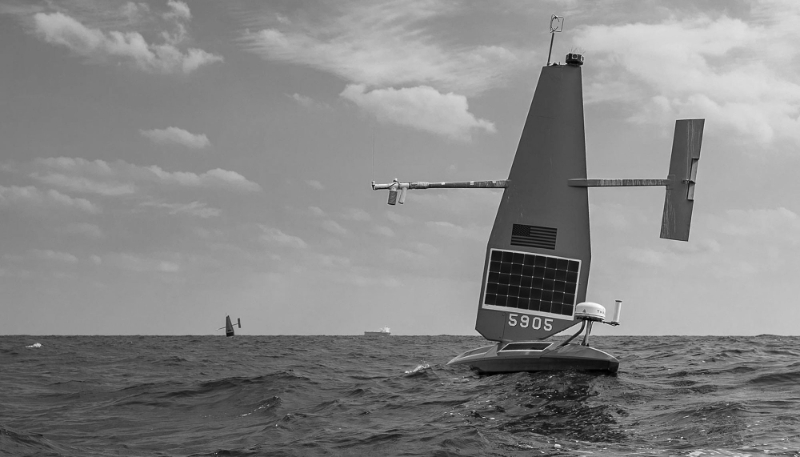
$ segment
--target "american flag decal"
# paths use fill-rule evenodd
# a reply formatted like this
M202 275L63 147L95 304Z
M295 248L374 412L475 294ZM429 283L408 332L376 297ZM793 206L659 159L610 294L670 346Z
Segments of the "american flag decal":
M513 224L511 240L511 245L540 248L554 250L556 245L557 229L549 227L533 226L518 224Z

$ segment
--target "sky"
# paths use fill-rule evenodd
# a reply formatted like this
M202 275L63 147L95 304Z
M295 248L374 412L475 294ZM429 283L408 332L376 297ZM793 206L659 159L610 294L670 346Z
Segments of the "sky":
M388 206L386 192L372 192L369 182L506 179L541 69L547 62L550 14L565 16L563 32L555 34L554 62L572 51L582 51L588 178L666 178L675 119L706 118L690 240L686 243L659 239L664 188L590 189L593 258L586 299L606 305L623 300L621 327L595 326L600 335L730 335L797 334L800 257L800 57L800 3L790 0L716 1L387 1L73 1L0 1L0 334L172 335L221 334L226 314L243 322L238 334L358 334L388 325L398 335L477 335L474 329L486 245L502 190L410 190L405 206Z

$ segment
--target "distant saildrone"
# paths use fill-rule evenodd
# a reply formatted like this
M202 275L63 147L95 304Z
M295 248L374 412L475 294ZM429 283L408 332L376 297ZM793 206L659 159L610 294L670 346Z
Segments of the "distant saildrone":
M589 336L594 323L619 324L621 302L617 301L611 316L607 320L605 306L585 301L591 260L588 187L665 186L666 192L660 238L688 241L695 183L705 119L676 120L669 172L666 179L587 179L581 68L585 58L579 53L568 53L565 65L556 64L544 66L507 180L450 182L400 182L396 179L388 184L371 183L374 190L389 190L389 205L404 204L407 190L438 188L503 188L503 194L487 246L475 330L495 344L468 351L452 359L449 365L466 365L483 373L578 369L617 373L619 362L615 357L589 346ZM579 331L562 343L542 340L581 323ZM560 31L560 18L552 16L551 33ZM585 330L582 340L572 343Z
M221 329L225 329L226 333L226 337L229 337L234 336L234 325L233 325L229 316L226 316L226 319L225 326L220 328ZM237 318L237 324L240 329L241 325L240 318Z

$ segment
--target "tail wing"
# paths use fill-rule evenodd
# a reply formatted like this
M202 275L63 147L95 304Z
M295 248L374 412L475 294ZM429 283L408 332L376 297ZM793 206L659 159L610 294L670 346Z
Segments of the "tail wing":
M666 194L662 220L661 238L666 239L688 241L694 198L694 190L697 170L701 147L704 124L704 119L686 119L676 121L674 136Z

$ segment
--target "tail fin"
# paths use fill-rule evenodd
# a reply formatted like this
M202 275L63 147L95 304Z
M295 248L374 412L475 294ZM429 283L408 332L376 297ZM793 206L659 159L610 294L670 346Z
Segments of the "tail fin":
M701 147L704 123L704 119L687 119L676 121L671 159L662 220L661 238L675 240L688 241L694 198L694 190L697 170Z

